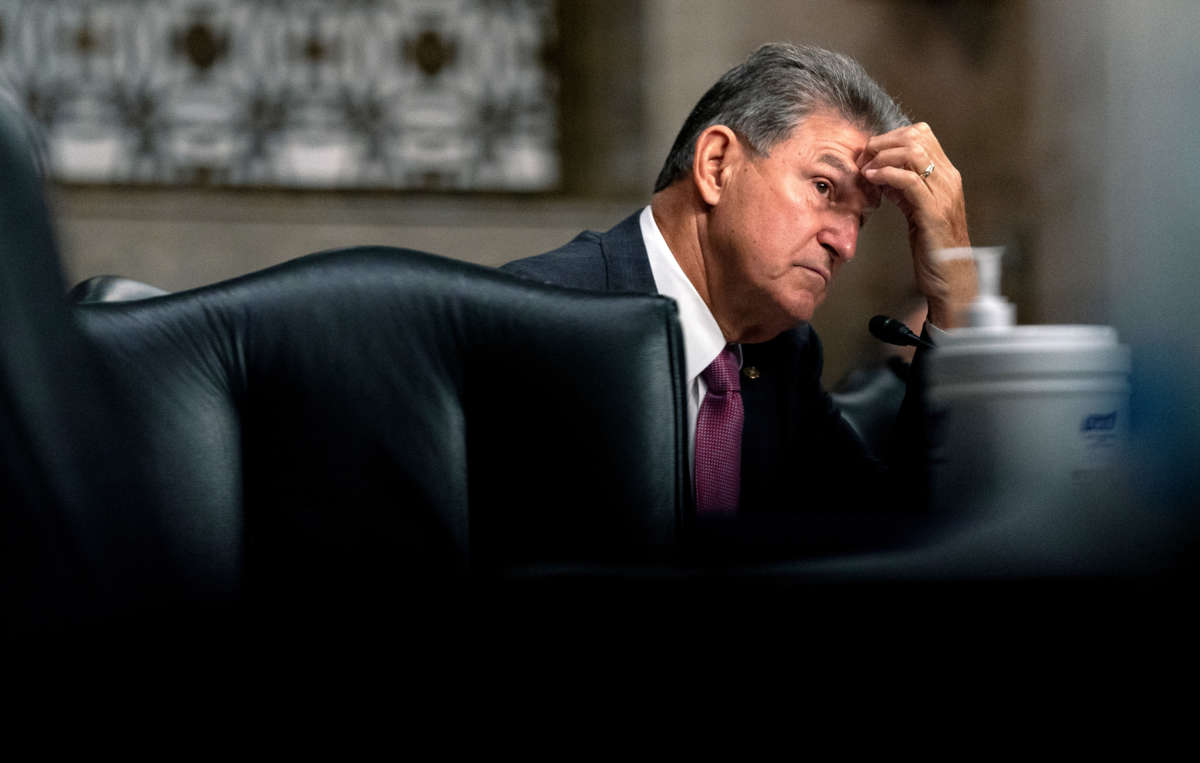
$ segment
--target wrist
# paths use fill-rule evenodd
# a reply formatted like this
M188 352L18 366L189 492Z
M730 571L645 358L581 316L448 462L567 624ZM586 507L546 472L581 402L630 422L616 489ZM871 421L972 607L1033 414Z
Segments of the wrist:
M959 317L962 313L962 306L955 306L948 300L932 298L927 297L927 312L926 321L944 329L952 329L960 326Z
M963 318L967 306L973 301L977 293L977 275L974 260L968 257L940 257L938 263L939 277L923 291L927 300L929 320L943 328L955 328L965 324Z

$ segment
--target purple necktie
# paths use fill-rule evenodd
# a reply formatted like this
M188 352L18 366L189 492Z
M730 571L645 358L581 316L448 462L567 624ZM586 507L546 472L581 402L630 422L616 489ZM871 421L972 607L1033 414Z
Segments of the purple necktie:
M744 414L738 376L738 357L733 347L728 347L700 374L708 388L699 409L696 429L695 464L696 505L699 513L736 513L740 484L740 464L741 442Z

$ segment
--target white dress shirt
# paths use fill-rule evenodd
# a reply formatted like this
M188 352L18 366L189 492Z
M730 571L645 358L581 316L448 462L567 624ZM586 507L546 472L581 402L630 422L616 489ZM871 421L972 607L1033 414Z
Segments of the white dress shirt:
M660 294L673 298L677 302L685 355L685 373L687 404L689 458L694 468L694 439L699 407L707 388L700 375L725 347L727 343L719 326L708 307L682 270L667 244L653 217L651 206L646 206L638 218L656 288Z

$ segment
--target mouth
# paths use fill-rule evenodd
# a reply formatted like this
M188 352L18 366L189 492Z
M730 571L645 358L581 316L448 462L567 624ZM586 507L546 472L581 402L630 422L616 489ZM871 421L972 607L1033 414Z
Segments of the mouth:
M810 265L801 265L800 267L819 276L827 287L831 279L829 272Z

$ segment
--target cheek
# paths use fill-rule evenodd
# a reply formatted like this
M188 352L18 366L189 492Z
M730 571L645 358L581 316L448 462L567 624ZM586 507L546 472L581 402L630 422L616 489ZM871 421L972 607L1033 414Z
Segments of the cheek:
M760 250L762 267L776 276L781 277L791 272L798 261L802 260L806 233L799 226L788 224L784 221L779 221L786 224L775 224L761 231L762 244Z

